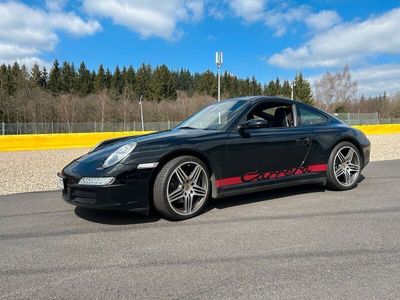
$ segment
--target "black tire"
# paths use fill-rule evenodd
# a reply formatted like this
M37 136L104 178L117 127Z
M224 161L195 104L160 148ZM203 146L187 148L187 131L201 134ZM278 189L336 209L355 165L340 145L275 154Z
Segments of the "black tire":
M355 145L350 142L345 141L337 144L333 149L331 153L328 161L327 180L327 187L332 188L330 189L341 191L348 190L352 189L357 186L362 167L362 160L359 151ZM336 178L335 173L335 158L338 153L341 149L347 148L348 147L354 150L357 155L359 162L359 171L355 181L349 185L345 185Z
M191 218L200 214L210 196L211 187L210 178L209 172L206 166L201 160L196 157L190 156L181 156L173 159L166 163L160 170L155 179L153 189L153 198L154 206L159 213L163 216L170 219L177 220L183 220ZM192 163L192 162L197 164L201 166L205 172L206 176L207 186L207 191L205 199L201 205L197 207L195 212L185 215L179 213L172 208L169 202L167 197L168 189L168 185L169 181L173 175L174 171L180 166L186 163Z

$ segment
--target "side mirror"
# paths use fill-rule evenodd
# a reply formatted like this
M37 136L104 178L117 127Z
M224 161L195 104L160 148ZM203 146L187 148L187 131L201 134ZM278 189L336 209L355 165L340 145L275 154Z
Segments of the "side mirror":
M240 125L238 127L239 130L248 129L265 128L269 127L268 126L268 122L266 120L262 119L251 119Z

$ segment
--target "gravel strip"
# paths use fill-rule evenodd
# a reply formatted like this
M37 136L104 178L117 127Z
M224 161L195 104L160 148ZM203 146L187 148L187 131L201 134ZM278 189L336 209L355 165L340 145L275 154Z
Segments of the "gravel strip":
M387 134L383 135L368 135L369 140L370 139L372 147L371 152L371 161L393 160L400 159L400 134Z
M32 151L6 152L0 152L0 195L27 192L51 190L57 189L56 184L56 174L61 171L63 167L76 158L90 150L86 148L81 148L77 149L44 150Z
M28 192L51 190L56 189L55 175L69 162L87 152L90 149L84 148L79 149L70 149L56 150L34 151L8 152L0 152L0 195ZM371 161L400 159L400 134L391 134L389 135L372 135L368 136L372 144Z

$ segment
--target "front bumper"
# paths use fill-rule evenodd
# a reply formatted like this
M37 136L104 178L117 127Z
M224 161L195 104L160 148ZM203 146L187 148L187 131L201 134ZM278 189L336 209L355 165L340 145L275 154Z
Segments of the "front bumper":
M100 186L84 185L78 184L80 178L76 178L65 174L58 174L58 176L62 181L62 198L68 203L80 207L109 210L123 210L127 211L147 213L150 209L149 190L150 174L145 172L137 172L139 176L133 177L129 182L119 183L108 185Z

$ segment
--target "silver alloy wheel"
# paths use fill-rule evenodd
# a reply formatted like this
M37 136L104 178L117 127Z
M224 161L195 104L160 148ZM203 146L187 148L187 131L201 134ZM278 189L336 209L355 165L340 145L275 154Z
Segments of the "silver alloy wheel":
M171 208L178 214L187 216L196 213L202 206L208 196L209 182L206 172L202 166L195 162L190 161L182 164L175 168L168 180L167 191L167 199Z
M360 172L360 161L358 153L351 147L347 146L343 146L345 147L340 148L337 153L334 160L334 174L337 180L341 185L346 186L350 186L355 183L358 179Z

